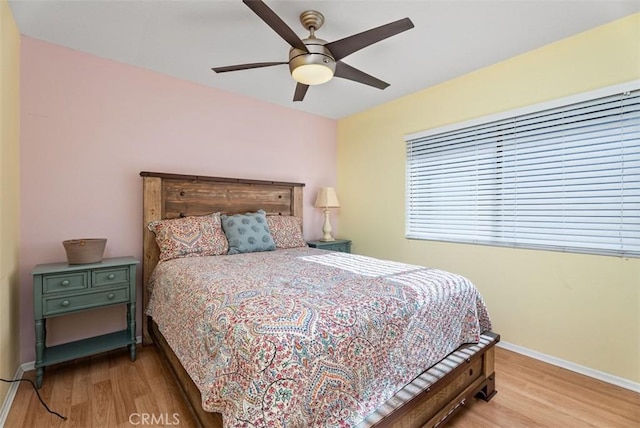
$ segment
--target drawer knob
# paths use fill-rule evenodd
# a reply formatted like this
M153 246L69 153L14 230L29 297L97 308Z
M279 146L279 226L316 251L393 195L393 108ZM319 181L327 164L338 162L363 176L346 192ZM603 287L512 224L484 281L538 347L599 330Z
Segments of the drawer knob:
M114 299L115 295L112 293L111 292L108 296L107 295L108 299Z
M65 279L66 280L61 281L61 285L66 286L70 284L70 281Z
M115 277L116 276L112 273L113 274L110 274L106 277L110 280L113 280Z
M66 307L71 303L67 300L63 300L65 301L61 302L61 306Z

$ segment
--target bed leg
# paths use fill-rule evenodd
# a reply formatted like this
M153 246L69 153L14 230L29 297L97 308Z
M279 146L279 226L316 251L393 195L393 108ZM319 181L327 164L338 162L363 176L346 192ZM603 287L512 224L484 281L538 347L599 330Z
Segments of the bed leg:
M153 337L151 333L150 334L150 329L151 317L147 316L143 314L142 321L142 343L144 346L153 345L154 343Z
M487 402L493 398L497 391L495 389L495 347L491 346L485 353L483 357L483 374L486 376L482 387L475 396L482 399Z
M482 389L480 389L476 395L477 398L480 398L487 402L490 401L497 392L495 389L495 373L491 373L493 374L489 375Z

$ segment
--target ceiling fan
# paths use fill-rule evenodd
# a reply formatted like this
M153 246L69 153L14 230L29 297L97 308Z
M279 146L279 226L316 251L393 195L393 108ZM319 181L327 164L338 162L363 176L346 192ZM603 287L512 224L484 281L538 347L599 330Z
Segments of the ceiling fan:
M361 49L414 27L412 21L408 17L335 41L329 42L315 37L315 32L324 24L324 17L321 13L314 10L304 11L300 16L301 23L311 33L307 39L300 39L292 29L271 9L262 0L243 0L244 3L291 46L289 53L289 61L252 63L212 68L216 73L235 71L288 64L292 77L297 83L294 95L293 101L302 101L310 85L316 85L325 83L335 76L371 86L380 89L385 89L389 84L368 74L348 65L341 60L345 57Z

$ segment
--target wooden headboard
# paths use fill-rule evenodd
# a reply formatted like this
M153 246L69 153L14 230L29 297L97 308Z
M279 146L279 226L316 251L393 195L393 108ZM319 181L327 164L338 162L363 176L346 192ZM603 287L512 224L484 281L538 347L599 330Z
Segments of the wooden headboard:
M159 251L154 234L146 227L151 221L197 215L205 215L215 212L230 214L249 212L264 209L268 215L291 215L302 218L302 200L304 184L258 180L213 177L150 172L140 172L143 179L143 262L142 270L143 278L143 297L142 317L143 343L152 343L148 331L148 321L145 315L149 296L148 281L152 272L159 260Z

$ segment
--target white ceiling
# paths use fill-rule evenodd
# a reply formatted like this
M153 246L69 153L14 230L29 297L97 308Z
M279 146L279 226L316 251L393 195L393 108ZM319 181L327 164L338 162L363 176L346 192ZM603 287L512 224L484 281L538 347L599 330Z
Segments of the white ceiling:
M325 15L325 24L315 35L330 42L406 17L412 18L415 28L368 47L345 58L346 63L390 83L384 91L336 77L322 86L310 87L303 102L294 103L292 99L295 86L286 65L219 74L212 72L210 67L267 61L287 61L289 45L239 0L175 0L171 1L145 0L108 1L86 0L9 0L10 5L21 33L27 36L224 90L335 119L353 114L592 28L640 11L640 0L424 0L420 1L330 0L264 1L302 38L309 36L298 20L302 11L316 9Z

